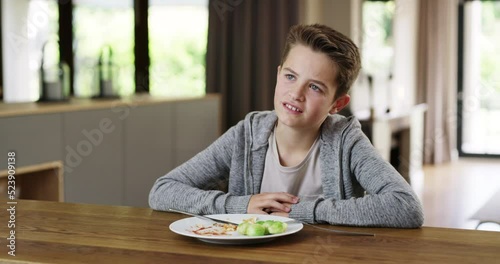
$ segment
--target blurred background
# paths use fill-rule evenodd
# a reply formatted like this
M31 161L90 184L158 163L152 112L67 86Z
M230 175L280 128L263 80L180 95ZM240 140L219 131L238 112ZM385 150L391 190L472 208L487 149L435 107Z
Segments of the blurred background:
M191 146L187 154L151 174L139 197L145 198L148 187L161 171L170 169L204 147L251 111L272 110L276 71L289 27L299 23L320 23L328 25L350 37L360 47L363 68L350 93L352 101L344 115L354 115L362 122L364 131L381 154L402 173L419 194L425 205L428 225L473 228L477 223L468 219L500 189L500 121L500 60L497 53L500 45L500 1L462 0L128 0L0 0L1 39L0 44L0 111L18 103L20 109L34 107L26 103L48 99L51 80L61 80L62 98L84 100L103 97L125 99L143 95L155 98L200 98L212 94L218 94L217 111L206 120L217 120L214 131L204 142ZM70 194L68 201L128 204L146 206L145 202L129 202L123 198L112 200L72 199ZM159 142L150 137L142 137L145 143L154 146ZM196 115L186 107L184 112L191 118ZM2 144L10 142L4 134ZM61 155L67 154L62 145Z

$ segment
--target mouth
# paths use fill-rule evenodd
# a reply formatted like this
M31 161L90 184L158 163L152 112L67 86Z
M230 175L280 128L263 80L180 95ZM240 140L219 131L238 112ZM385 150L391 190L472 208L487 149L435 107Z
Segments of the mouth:
M301 109L297 107L292 105L285 102L282 103L283 106L291 111L298 113L302 113L304 111L302 110Z

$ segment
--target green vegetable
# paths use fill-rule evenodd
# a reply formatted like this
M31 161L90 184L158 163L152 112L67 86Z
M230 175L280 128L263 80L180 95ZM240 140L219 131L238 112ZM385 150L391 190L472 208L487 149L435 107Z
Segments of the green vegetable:
M267 227L268 232L271 234L277 234L285 232L287 228L287 224L282 222L276 221L272 223Z
M264 226L257 224L250 224L247 229L246 231L246 235L251 236L263 236L265 233L266 229Z
M266 235L270 234L268 229L270 225L275 221L272 220L269 220L265 221L258 221L257 224L259 224L265 227L265 235Z
M251 224L247 222L243 222L243 223L238 225L237 230L238 233L244 235L247 233L247 230L250 225Z
M277 234L285 232L287 228L287 224L279 221L269 220L265 221L258 221L254 224L248 222L244 222L240 224L237 228L238 233L249 236L260 236L272 234Z

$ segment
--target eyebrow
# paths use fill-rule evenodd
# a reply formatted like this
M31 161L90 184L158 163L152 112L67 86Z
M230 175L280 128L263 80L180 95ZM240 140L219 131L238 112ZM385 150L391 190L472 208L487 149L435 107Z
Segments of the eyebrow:
M319 84L324 87L327 88L329 87L324 83L318 80L312 79L310 80L312 81ZM289 67L285 67L284 70L286 70L292 73L297 76L301 76L299 74L294 71L290 68Z

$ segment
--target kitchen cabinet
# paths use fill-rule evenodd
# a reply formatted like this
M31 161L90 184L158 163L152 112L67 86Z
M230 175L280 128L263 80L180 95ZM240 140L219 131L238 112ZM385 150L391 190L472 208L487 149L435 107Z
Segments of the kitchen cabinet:
M198 102L175 103L175 116L181 116L184 118L175 118L174 122L175 148L175 165L181 164L195 155L201 150L209 146L220 134L220 125L219 118L221 117L213 112L219 113L219 103L216 101L208 101ZM214 111L206 111L206 109L213 109Z
M49 103L41 104L33 103L11 104L0 103L0 151L6 156L2 159L7 160L7 152L16 151L16 166L21 169L50 162L60 162L64 168L61 170L64 201L69 202L147 207L148 194L155 180L205 148L219 137L221 131L220 95L212 94L203 97L176 99L159 99L142 96L134 98L115 100L75 100L63 103ZM0 171L7 169L7 162L0 162ZM40 188L54 190L55 186L40 185Z
M174 112L175 104L158 105L146 106L134 109L124 120L124 128L126 132L124 136L125 147L124 156L124 177L125 181L124 204L129 206L144 207L148 207L148 196L151 188L156 179L165 174L173 168L176 154L174 142Z
M117 205L122 203L124 183L123 148L124 135L123 121L119 119L118 115L109 109L82 111L63 113L63 143L65 186L65 194L67 202L97 203L102 204Z
M61 138L62 138L62 123L60 114L41 114L43 115L14 116L2 118L0 115L0 170L5 170L7 167L7 152L16 151L16 166L19 167L53 161L61 159L63 150Z

